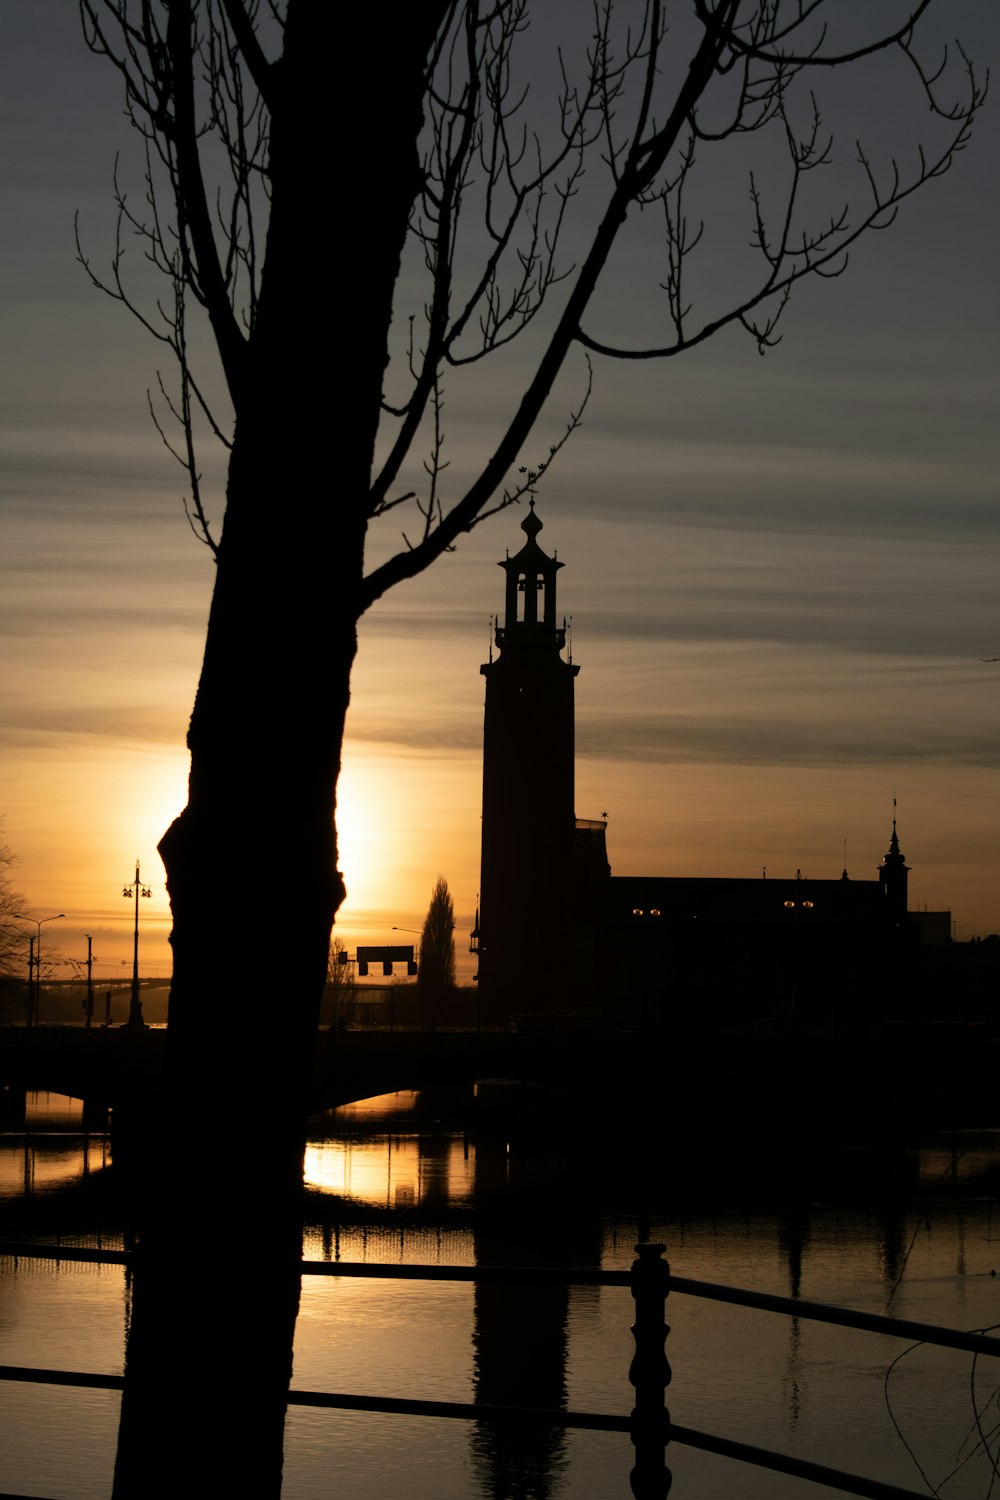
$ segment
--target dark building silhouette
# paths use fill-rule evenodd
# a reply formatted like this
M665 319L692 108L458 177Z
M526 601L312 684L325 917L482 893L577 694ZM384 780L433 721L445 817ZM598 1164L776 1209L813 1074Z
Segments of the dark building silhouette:
M494 630L498 655L480 668L486 680L484 740L482 854L478 940L480 986L484 1003L504 1005L513 994L524 1013L563 1007L569 991L561 979L565 932L573 919L570 893L574 856L574 682L579 669L563 658L567 629L556 617L556 573L563 564L543 552L536 539L542 527L532 503L521 527L528 540L518 553L499 564L506 572L505 623Z
M480 668L486 680L484 740L481 896L472 948L478 952L482 1018L493 1022L573 1014L683 1032L734 1029L852 1031L911 1016L919 989L917 950L950 939L950 913L909 913L906 865L894 820L888 849L874 880L806 879L800 871L791 878L612 877L606 851L606 822L576 818L574 808L574 685L580 668L565 658L566 624L556 624L556 573L563 565L537 543L542 526L532 503L521 525L528 541L500 564L506 572L505 617L494 633L499 655Z

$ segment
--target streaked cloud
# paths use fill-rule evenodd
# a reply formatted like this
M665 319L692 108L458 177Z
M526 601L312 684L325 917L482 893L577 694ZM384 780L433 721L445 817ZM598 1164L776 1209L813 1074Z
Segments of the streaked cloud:
M731 719L707 717L691 722L666 715L652 719L625 717L619 722L578 726L577 745L579 754L663 764L699 762L775 766L866 766L899 767L912 762L956 769L969 764L994 770L997 760L996 726L965 730L951 726L912 725L910 729L846 726L835 720L806 721L792 717L755 723L742 716Z

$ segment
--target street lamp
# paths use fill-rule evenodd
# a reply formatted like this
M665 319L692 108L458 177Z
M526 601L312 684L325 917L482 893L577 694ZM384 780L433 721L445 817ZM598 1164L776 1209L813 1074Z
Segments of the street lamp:
M34 1024L37 1028L40 1018L41 955L40 932L41 925L50 921L64 918L66 913L59 913L39 920L23 913L11 913L13 917L36 923L36 936L30 937L29 948L28 1005L26 1025L30 1028ZM32 966L34 966L34 1005L32 1001ZM34 1022L31 1020L34 1013Z
M417 935L422 935L422 929L411 929L407 927L393 926L391 930L396 931L404 931L419 934ZM455 930L457 923L451 923L451 929Z
M128 1028L145 1028L139 992L138 951L139 919L139 897L151 898L151 888L142 885L140 877L140 865L137 858L134 882L123 887L123 897L131 899L134 895L135 903L133 971L129 1017L127 1023Z

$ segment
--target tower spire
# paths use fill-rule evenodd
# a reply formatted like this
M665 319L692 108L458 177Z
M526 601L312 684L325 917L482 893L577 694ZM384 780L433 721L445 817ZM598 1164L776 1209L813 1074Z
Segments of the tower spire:
M499 565L507 574L504 625L496 627L495 640L502 654L541 656L559 656L566 643L566 626L556 625L556 574L563 565L554 555L550 557L540 546L537 539L544 526L535 509L533 497L520 526L527 539L525 545L512 557L508 555Z
M898 838L896 814L896 798L893 796L893 809L892 828L889 848L879 868L879 880L886 900L890 903L894 916L906 917L908 901L908 878L909 869L901 852Z

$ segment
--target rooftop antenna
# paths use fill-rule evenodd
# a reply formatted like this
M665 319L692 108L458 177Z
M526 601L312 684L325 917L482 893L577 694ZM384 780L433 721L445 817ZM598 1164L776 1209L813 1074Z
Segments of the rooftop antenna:
M488 629L489 633L488 642L488 659L490 665L493 661L494 624L495 617L492 613L489 617L489 624Z
M572 649L572 624L573 616L564 617L564 628L567 632L568 654L568 662L571 666L573 660Z

